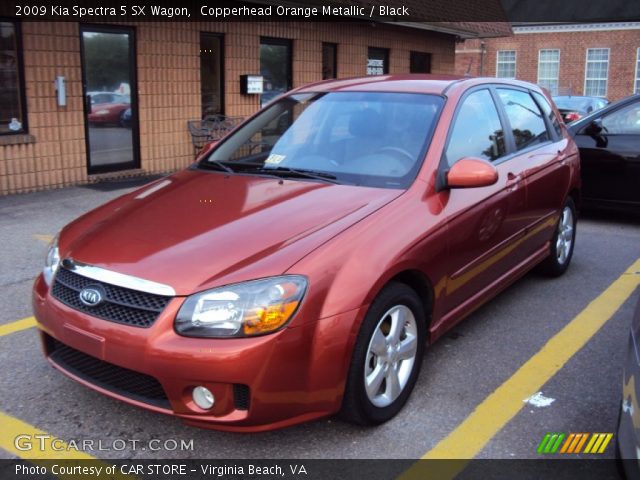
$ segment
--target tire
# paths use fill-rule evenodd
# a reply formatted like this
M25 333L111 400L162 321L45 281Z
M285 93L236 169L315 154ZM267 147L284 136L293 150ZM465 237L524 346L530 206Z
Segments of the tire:
M419 298L413 289L402 283L393 283L387 285L372 303L364 319L357 338L352 357L340 416L349 422L364 425L376 425L390 420L401 410L414 388L420 369L424 353L426 338L426 323L424 309ZM365 387L366 379L370 379L370 388Z
M550 254L540 265L539 269L543 274L554 277L562 275L567 269L571 261L575 244L577 218L575 205L572 198L568 197L564 204L557 224L556 229L551 241L550 250Z

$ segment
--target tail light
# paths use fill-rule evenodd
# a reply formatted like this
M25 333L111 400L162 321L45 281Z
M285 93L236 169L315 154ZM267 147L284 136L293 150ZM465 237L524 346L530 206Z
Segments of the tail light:
M567 123L572 122L581 118L581 115L577 112L570 112L565 115L565 123Z

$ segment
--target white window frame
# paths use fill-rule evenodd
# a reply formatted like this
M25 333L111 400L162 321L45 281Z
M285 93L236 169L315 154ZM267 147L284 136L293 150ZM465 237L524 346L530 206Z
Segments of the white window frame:
M591 48L587 48L586 52L585 61L585 74L583 92L585 96L597 96L603 98L607 97L608 89L608 80L610 64L610 48L595 47ZM607 50L607 59L606 63L607 65L605 78L588 77L588 66L590 62L604 62L601 60L589 60L589 52L595 50ZM603 95L592 95L587 92L587 80L605 80L605 87Z
M517 76L517 50L512 49L508 50L498 50L496 53L496 78L508 78L515 79ZM514 77L500 77L498 76L500 64L510 64L513 63ZM513 62L509 61L500 61L500 53L505 52L514 52L514 58Z
M634 93L640 93L640 47L637 48L636 57L636 65L635 74L634 89Z
M552 95L558 95L559 91L559 83L560 65L561 49L546 48L548 49L540 49L538 57L538 74L537 81L538 85L542 86L548 89ZM557 52L557 61L551 61L545 60L545 64L549 64L556 63L557 65L556 74L555 78L549 77L540 77L542 60L541 59L543 52ZM556 81L556 88L554 92L553 89L549 89L546 85L541 84L542 81Z

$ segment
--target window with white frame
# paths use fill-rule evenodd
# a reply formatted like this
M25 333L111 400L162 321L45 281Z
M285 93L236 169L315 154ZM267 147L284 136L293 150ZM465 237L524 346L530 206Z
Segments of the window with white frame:
M637 49L636 67L635 82L635 86L634 93L640 93L640 48Z
M584 95L602 97L606 96L607 92L608 71L609 61L609 48L591 48L587 50L585 81Z
M560 49L544 49L539 50L538 73L538 84L542 87L546 88L553 95L558 95L559 71Z
M496 77L501 78L516 78L516 50L502 50L497 52Z

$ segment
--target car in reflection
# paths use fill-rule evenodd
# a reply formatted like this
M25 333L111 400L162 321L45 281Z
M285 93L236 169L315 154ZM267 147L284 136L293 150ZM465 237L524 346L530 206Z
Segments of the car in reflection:
M619 465L628 479L640 478L640 345L640 298L633 316L624 366L622 390L622 399L616 437L617 456L620 461Z
M121 125L126 121L124 117L126 110L130 109L131 105L130 96L116 93L106 92L88 92L87 96L90 100L90 112L88 115L88 120L90 124L104 124Z
M640 212L640 93L615 102L567 126L580 150L582 181L582 203L586 207L617 209Z
M569 123L578 120L583 117L606 106L610 102L605 98L600 97L576 96L568 95L570 96L554 96L553 99L565 123Z
M132 113L131 108L127 108L122 114L120 118L120 126L127 128L131 128L132 124L131 125L132 119Z
M394 417L406 403L417 380L426 347L484 303L535 267L553 277L565 273L573 256L580 189L578 151L549 98L537 85L513 80L420 75L328 81L300 87L262 109L216 143L209 144L192 167L156 181L105 204L65 226L50 245L43 270L34 283L33 304L46 357L54 367L85 386L134 405L180 418L190 425L234 431L260 431L279 428L339 413L345 420L364 425L377 425ZM277 128L284 117L288 128Z

